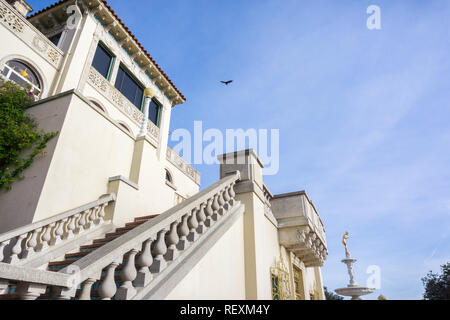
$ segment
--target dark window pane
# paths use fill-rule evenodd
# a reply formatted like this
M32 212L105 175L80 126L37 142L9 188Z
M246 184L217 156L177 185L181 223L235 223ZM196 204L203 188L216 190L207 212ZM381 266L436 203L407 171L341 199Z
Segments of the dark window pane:
M92 65L103 77L107 79L108 77L109 72L112 60L112 56L100 45L98 45L93 61Z
M61 37L62 33L60 33L58 34L53 36L49 38L50 41L57 46L58 46L59 41Z
M8 72L7 69L10 68L22 76L26 81L21 78L15 74L13 73L11 74L10 79L20 84L25 87L27 87L30 83L37 87L37 88L41 89L40 83L36 74L26 65L19 61L15 60L11 60L6 63L6 66L9 68L4 68L4 73L6 76ZM26 82L28 81L29 83Z
M159 126L159 121L160 105L156 102L153 100L152 99L150 104L149 111L149 120L151 121L158 126Z
M20 77L14 73L12 73L10 77L10 81L11 80L22 86L26 88L31 87L29 84Z
M140 110L141 109L143 94L143 90L141 86L120 66L118 73L115 85L116 88L131 102Z

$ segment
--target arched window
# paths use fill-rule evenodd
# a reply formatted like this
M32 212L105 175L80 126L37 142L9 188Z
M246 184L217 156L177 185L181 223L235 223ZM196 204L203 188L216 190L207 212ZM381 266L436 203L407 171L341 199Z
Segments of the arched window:
M90 100L93 105L99 109L99 110L105 114L107 114L107 112L105 108L99 103L95 101L91 100ZM120 124L123 126L125 125ZM125 129L129 130L128 128Z
M132 134L132 132L128 125L125 123L121 121L118 121L118 124L129 133Z
M169 171L167 169L165 170L166 174L166 181L172 184L173 184L173 180L171 175Z
M36 96L40 96L42 88L38 77L34 71L29 67L23 63L17 60L11 60L6 62L2 74L8 79L15 82L20 85L26 88Z

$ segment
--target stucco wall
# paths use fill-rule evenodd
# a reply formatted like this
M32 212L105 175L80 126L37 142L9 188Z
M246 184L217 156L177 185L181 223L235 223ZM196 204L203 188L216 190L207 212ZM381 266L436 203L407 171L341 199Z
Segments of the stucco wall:
M0 213L2 220L0 225L1 231L7 231L25 224L41 220L93 201L108 192L109 178L119 176L129 179L135 150L136 139L124 129L112 118L103 113L79 93L70 92L38 103L29 110L37 116L40 127L47 131L59 131L58 137L49 143L46 156L39 159L25 173L25 179L15 184L13 191L0 193L1 208ZM184 196L191 196L199 191L199 186L182 172L165 159L159 159L157 148L148 141L144 141L142 158L140 163L138 188L122 186L117 196L117 209L114 215L114 223L122 224L140 216L160 213L174 206L175 191L165 183L165 168L169 169L173 177L177 192Z
M108 178L117 175L128 176L134 147L134 140L75 94L72 96L65 122L60 134L58 142L35 215L34 221L38 221L51 216L95 200L107 191Z
M33 222L36 208L38 203L55 150L57 144L60 138L60 134L51 140L50 140L45 151L46 155L36 157L32 166L24 171L24 179L15 181L11 191L0 191L0 232L5 232ZM66 96L55 99L28 109L28 111L38 122L40 128L46 132L61 132L71 100L71 96Z
M241 216L234 224L207 253L190 272L172 291L167 297L168 300L184 299L203 300L241 300L245 299L245 276L244 253L244 240L243 217Z

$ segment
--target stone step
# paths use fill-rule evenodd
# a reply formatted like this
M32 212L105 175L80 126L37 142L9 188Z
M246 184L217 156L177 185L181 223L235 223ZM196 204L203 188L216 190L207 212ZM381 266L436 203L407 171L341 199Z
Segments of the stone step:
M131 226L136 227L148 221L150 219L145 219L147 220L140 220L133 222L127 223L126 222L125 227L129 227Z
M138 217L134 219L135 222L143 220L148 220L156 217L159 215L150 215L148 216Z
M63 261L56 261L50 262L48 266L48 270L52 271L57 272L63 269L82 258L93 252L99 248L132 230L136 227L144 223L150 219L158 215L151 215L149 216L135 218L135 221L128 223L123 227L119 228L113 232L107 233L103 238L95 239L92 244L86 245L81 246L78 252L65 254ZM118 266L116 270L116 274L123 268L123 264ZM140 256L137 254L136 259ZM104 271L101 273L104 274Z

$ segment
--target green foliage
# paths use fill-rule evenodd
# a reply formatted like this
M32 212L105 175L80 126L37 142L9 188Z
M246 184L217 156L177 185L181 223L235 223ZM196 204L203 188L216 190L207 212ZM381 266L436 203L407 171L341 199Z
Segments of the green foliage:
M326 300L344 300L344 298L338 295L333 293L334 292L329 292L327 289L327 287L324 287L324 291Z
M15 180L22 179L24 170L31 166L36 156L44 154L43 149L45 149L48 141L57 135L57 132L47 133L41 131L38 127L36 122L29 114L25 113L27 106L34 101L33 94L29 92L20 86L11 82L7 82L0 87L0 189L10 190Z
M429 272L426 277L422 278L422 281L424 286L425 292L423 296L425 300L450 300L450 262L446 262L448 263L441 265L441 270L442 274L431 273L432 271Z

